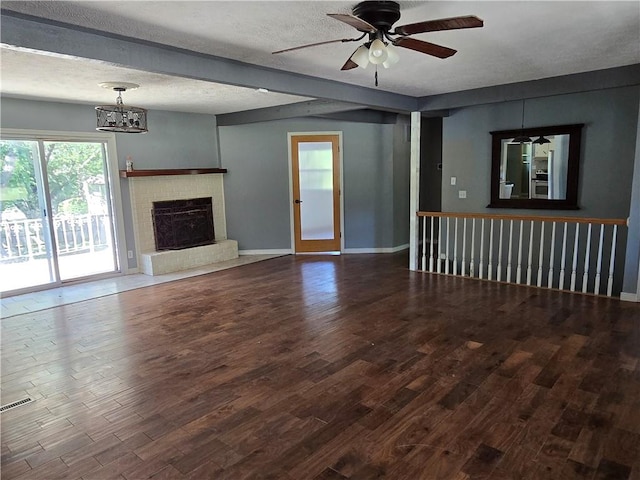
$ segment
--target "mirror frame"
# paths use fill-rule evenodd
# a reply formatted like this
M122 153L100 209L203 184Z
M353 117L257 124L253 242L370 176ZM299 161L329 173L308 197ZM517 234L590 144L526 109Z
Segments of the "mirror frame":
M491 200L487 208L541 209L575 210L579 208L577 202L582 129L585 124L574 124L572 125L565 125L496 131L490 132L492 136ZM532 137L560 135L569 135L569 144L567 174L566 199L499 199L500 181L500 169L502 157L501 152L502 141L521 135Z

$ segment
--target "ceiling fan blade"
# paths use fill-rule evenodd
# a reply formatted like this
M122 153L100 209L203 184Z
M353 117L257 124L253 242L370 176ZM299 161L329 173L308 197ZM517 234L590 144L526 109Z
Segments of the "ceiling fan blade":
M341 69L342 71L349 70L353 69L358 67L359 65L352 60L352 59L360 47L358 47L351 55L342 67Z
M358 67L358 65L349 58L342 67L341 70L344 71L353 69Z
M394 40L393 44L397 46L413 50L440 58L446 58L455 54L457 50L452 49L428 42L407 37L401 37Z
M356 41L359 39L356 38L352 39L338 39L320 42L294 47L273 52L271 54L278 54L297 50L312 47L328 44L342 42L347 42Z
M353 15L345 14L326 14L335 19L346 23L363 32L375 33L377 30L377 28L365 21Z
M461 16L456 17L427 21L399 26L395 28L394 33L404 35L410 35L427 32L435 31L482 27L484 21L475 16Z

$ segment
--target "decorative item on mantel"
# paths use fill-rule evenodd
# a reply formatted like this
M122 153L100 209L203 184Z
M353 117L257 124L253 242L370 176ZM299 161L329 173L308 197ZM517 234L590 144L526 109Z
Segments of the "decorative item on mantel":
M127 172L131 172L134 170L133 167L133 163L132 158L131 156L127 156L126 165L126 170Z
M122 91L137 89L139 85L133 83L115 82L105 82L98 84L104 88L111 89L119 93L115 105L99 105L95 107L97 118L97 125L96 130L109 132L126 133L147 133L147 110L143 108L129 105L124 105L122 98Z

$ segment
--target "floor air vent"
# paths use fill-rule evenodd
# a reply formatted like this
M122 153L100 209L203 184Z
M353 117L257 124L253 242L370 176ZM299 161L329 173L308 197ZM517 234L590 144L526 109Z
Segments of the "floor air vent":
M0 413L19 406L29 403L33 401L31 398L27 398L20 400L0 407Z

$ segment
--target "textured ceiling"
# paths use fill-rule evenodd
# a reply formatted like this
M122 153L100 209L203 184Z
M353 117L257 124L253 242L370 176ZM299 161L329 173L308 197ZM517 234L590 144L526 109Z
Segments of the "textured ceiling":
M208 114L220 114L245 110L260 107L268 107L300 102L309 98L275 93L262 93L257 90L226 85L123 68L106 64L2 49L0 58L2 95L31 99L44 99L71 103L104 104L115 104L116 92L98 86L103 82L124 82L137 84L142 87L123 93L123 99L126 104L144 106L145 108Z
M603 2L514 1L510 2L477 1L421 2L400 2L402 14L399 24L470 14L479 16L485 23L484 28L420 34L417 38L457 49L458 54L444 60L402 49L400 63L388 70L380 69L380 89L412 96L425 96L640 63L640 2L607 1ZM319 41L357 36L354 28L328 17L325 13L349 13L356 2L332 1L303 1L289 2L267 1L160 1L18 2L2 1L2 8L72 24L278 69L373 88L373 69L344 71L339 69L356 47L353 43L337 43L276 55L272 51ZM221 113L302 101L302 97L258 93L252 90L218 86L185 78L179 79L76 60L54 58L3 50L2 55L2 93L38 98L94 102L109 100L112 95L95 87L98 82L118 80L140 83L143 87L124 98L149 107L209 113ZM68 77L64 83L50 80Z

